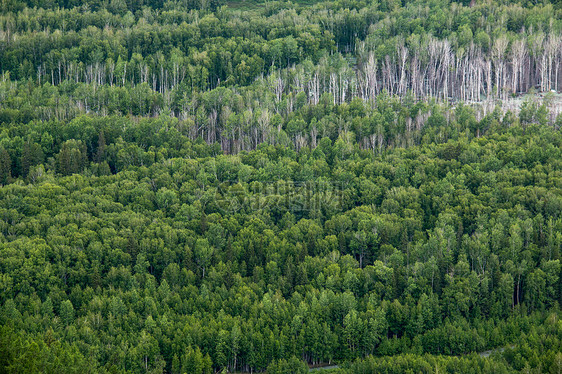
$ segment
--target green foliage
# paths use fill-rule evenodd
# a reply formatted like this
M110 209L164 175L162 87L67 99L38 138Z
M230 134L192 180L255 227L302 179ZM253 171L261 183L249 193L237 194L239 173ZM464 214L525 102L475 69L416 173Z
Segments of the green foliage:
M559 89L561 16L557 4L539 3L416 1L233 2L207 1L25 1L0 3L0 357L0 372L93 373L202 373L234 372L303 373L311 366L341 363L338 373L402 372L559 372L562 367L560 309L562 298L562 116L554 117L560 98L543 92ZM541 93L518 98L537 87Z
M266 371L269 374L287 374L291 373L300 374L304 374L308 372L308 367L306 364L295 357L291 357L290 359L286 360L279 360L271 363L268 367Z
M389 147L381 154L361 149L353 138L322 139L313 151L263 145L236 155L217 155L214 146L183 138L179 150L171 145L177 123L160 119L128 125L85 117L80 121L98 127L91 130L92 147L88 150L88 138L69 139L57 134L50 155L54 160L29 171L25 184L16 173L0 190L0 262L2 289L1 325L20 332L22 343L43 334L62 343L59 351L40 346L38 356L58 355L65 366L66 353L90 358L101 371L133 371L210 372L219 370L301 370L302 362L315 364L384 355L406 355L400 363L371 359L356 365L393 366L404 369L485 367L488 372L555 365L555 345L536 354L545 359L510 356L484 365L479 358L449 359L437 355L462 355L515 344L530 335L553 334L551 318L559 318L562 229L561 134L551 126L480 127L480 137L469 136L477 122L468 107L455 110L457 124L438 121L430 128L438 133L452 126L464 126L463 135L435 143L428 128L423 146ZM120 151L133 145L151 157L148 164L115 162ZM102 129L106 144L104 156L114 169L98 175L99 164L94 160ZM64 161L64 152L86 153L89 162ZM169 129L142 139L146 125ZM26 143L6 140L6 150ZM17 365L15 352L4 366ZM298 181L308 174L308 188ZM37 131L33 124L26 131Z

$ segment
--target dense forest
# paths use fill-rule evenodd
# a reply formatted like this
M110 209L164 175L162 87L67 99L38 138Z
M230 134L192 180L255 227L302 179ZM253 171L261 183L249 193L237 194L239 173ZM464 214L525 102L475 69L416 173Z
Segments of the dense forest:
M0 373L217 373L238 372L307 373L310 366L338 365L325 373L558 373L562 372L562 114L562 3L543 1L347 0L334 1L112 0L7 0L0 2Z

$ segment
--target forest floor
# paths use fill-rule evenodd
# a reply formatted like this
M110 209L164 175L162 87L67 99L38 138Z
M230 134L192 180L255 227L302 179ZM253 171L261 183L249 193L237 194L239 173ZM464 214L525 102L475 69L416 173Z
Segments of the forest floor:
M504 352L507 347L501 347L499 348L491 349L486 351L478 352L478 355L484 358L488 358L490 356L494 353L498 352L500 353ZM337 369L340 367L337 365L326 365L328 366L312 367L309 368L309 372L314 372L333 369ZM561 103L562 101L562 94L560 97ZM511 346L508 348L512 348L515 346Z
M555 92L541 92L539 93L529 93L514 97L509 98L502 103L502 106L505 111L509 110L516 114L518 114L522 105L524 101L531 100L536 100L541 104L545 99L549 101L548 106L551 121L554 121L558 115L558 114L562 113L562 94Z
M329 366L311 367L309 368L309 372L321 371L323 370L336 369L340 367L337 365L327 365Z
M244 11L257 9L266 7L267 1L260 2L249 0L235 0L233 1L227 1L226 4L229 8L239 10L244 10ZM318 2L317 0L299 0L298 3L301 6L309 6L314 4Z
M513 114L518 115L523 102L530 100L531 101L537 101L541 103L548 98L549 102L547 105L550 113L550 120L554 122L558 114L562 113L562 93L552 92L542 92L538 93L534 92L531 92L509 97L504 100L496 99L485 99L478 101L470 101L465 103L479 109L477 109L477 120L481 120L485 115L493 111L495 107L499 104L503 112L511 111Z

